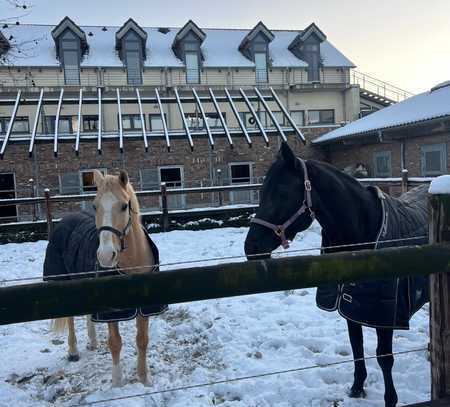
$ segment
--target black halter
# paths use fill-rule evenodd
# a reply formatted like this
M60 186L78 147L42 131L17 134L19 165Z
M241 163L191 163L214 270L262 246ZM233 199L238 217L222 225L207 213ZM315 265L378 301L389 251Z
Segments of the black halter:
M128 204L128 208L129 218L127 223L123 231L121 231L117 229L110 226L103 226L97 229L99 237L102 231L107 231L111 232L117 236L119 238L121 246L121 252L125 250L126 249L125 242L125 238L128 233L132 223L132 218L131 214L132 210L131 205L131 201L129 201Z

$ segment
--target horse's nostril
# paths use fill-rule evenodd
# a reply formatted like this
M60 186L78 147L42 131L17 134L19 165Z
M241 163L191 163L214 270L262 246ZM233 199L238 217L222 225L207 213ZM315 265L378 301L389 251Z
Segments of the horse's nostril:
M113 250L111 260L114 260L115 259L117 254L115 250L114 252Z

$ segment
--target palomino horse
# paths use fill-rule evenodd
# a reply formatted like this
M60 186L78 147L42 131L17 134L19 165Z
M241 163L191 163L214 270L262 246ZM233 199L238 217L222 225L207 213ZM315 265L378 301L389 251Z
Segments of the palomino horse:
M322 252L344 251L349 249L341 246L356 244L350 250L373 249L384 247L426 243L428 210L427 205L427 186L418 187L397 199L384 194L377 188L365 187L352 177L327 164L311 160L307 162L296 157L287 144L283 143L277 160L268 171L263 185L259 207L250 227L245 244L245 252L250 259L266 257L281 244L284 248L288 247L288 239L292 240L298 232L308 229L315 217L322 227ZM328 311L338 310L341 316L347 319L349 335L355 363L354 382L349 392L349 397L361 397L365 395L364 384L367 374L364 359L363 337L362 326L375 327L378 336L377 359L382 370L385 386L385 407L394 407L398 400L392 377L394 358L392 354L393 329L409 329L409 318L428 300L427 280L423 278L401 278L393 278L363 283L342 284L337 287L319 287L317 293L317 303L319 307Z
M114 268L120 266L124 273L142 273L154 271L153 265L159 262L157 250L141 224L138 200L126 172L121 171L119 176L103 175L98 171L94 171L94 176L97 192L94 202L95 217L84 212L67 216L56 227L47 247L44 269L44 277L47 281L53 277L61 279L61 274L70 274L67 278L79 278L75 273L86 273L96 269L97 261L102 268L112 269L111 273L116 274ZM127 310L115 319L114 313L108 313L108 326L109 335L108 343L112 358L112 386L122 385L122 372L120 361L122 342L119 330L118 320L130 319L136 316L137 334L136 338L137 350L137 372L140 383L148 384L148 371L146 357L148 342L148 315L156 314L151 312L146 313L141 310ZM68 325L69 360L76 361L79 357L73 317L56 320L53 327L60 331ZM97 346L94 324L88 316L89 349ZM104 322L102 315L97 314L96 319Z

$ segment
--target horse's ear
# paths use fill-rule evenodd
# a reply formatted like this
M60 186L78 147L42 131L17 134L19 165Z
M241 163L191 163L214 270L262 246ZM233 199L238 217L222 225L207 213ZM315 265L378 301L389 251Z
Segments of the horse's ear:
M121 170L119 174L119 180L123 187L126 187L129 181L129 178L127 172L125 170Z
M104 178L103 174L99 170L95 169L93 170L94 182L98 189L103 183L104 179Z
M280 156L285 162L289 167L295 169L297 160L295 155L294 153L287 143L288 142L282 142L281 145L279 153Z

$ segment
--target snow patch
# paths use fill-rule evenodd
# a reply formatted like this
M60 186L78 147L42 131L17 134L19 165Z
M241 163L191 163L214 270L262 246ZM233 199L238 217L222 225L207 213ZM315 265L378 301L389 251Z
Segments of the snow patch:
M429 189L429 193L432 194L450 194L450 175L441 175L443 176L436 177L431 183Z

